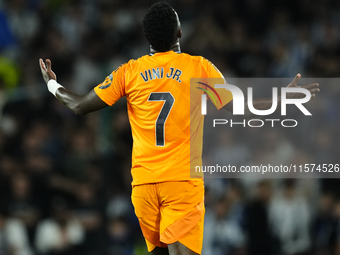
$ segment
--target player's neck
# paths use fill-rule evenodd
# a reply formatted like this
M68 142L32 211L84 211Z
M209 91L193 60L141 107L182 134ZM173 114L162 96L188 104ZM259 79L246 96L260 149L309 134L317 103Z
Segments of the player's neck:
M180 49L180 45L178 40L169 50L170 51L179 52L181 51ZM150 44L150 53L153 54L159 52L159 51L154 50Z

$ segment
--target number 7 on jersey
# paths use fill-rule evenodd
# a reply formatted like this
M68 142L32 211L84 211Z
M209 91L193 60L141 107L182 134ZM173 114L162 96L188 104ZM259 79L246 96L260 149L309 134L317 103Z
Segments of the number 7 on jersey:
M165 123L172 108L173 104L175 100L171 93L169 92L151 92L149 96L148 101L164 101L164 103L156 121L155 128L156 146L164 146L165 144Z

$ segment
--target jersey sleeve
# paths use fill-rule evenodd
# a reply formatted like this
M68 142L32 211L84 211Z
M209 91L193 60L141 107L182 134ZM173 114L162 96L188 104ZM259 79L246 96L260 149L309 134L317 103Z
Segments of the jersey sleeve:
M223 88L215 88L214 95L216 99L214 100L213 101L209 94L207 95L210 100L215 106L215 107L219 110L233 99L232 93L230 91ZM221 82L223 79L223 83L227 83L226 82L222 73L217 69L215 65L208 60L205 59L205 64L206 68L207 78L221 78Z
M108 76L106 78L101 84L97 85L94 89L95 93L99 96L102 101L111 106L112 105L119 99L124 96L125 96L125 80L126 64L121 66L114 71Z

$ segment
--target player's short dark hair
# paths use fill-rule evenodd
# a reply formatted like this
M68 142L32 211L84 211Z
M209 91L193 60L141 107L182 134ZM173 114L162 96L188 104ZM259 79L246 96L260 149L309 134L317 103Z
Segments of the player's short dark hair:
M143 22L143 28L144 34L146 38L154 50L159 51L168 51L177 40L176 31L178 26L177 22L177 18L175 13L173 9L168 3L164 2L158 2L151 6L144 17Z

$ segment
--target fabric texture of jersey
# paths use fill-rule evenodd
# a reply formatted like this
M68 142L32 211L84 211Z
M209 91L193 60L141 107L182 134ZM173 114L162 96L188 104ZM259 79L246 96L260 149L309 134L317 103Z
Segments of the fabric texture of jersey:
M93 91L106 103L111 106L120 98L126 96L128 104L128 114L131 126L133 139L132 168L133 186L149 183L156 183L168 181L175 181L190 180L190 158L201 159L202 149L203 127L203 118L198 103L196 108L190 107L190 100L200 101L201 90L195 95L196 99L190 98L190 78L224 78L212 63L202 57L169 51L157 53L151 56L146 55L136 60L131 60L114 71L100 84ZM233 99L231 92L224 89L216 89L223 103L211 101L220 109ZM190 123L193 118L202 120L196 123L198 132L190 135ZM194 151L196 155L190 155L190 144L194 144L198 149Z

